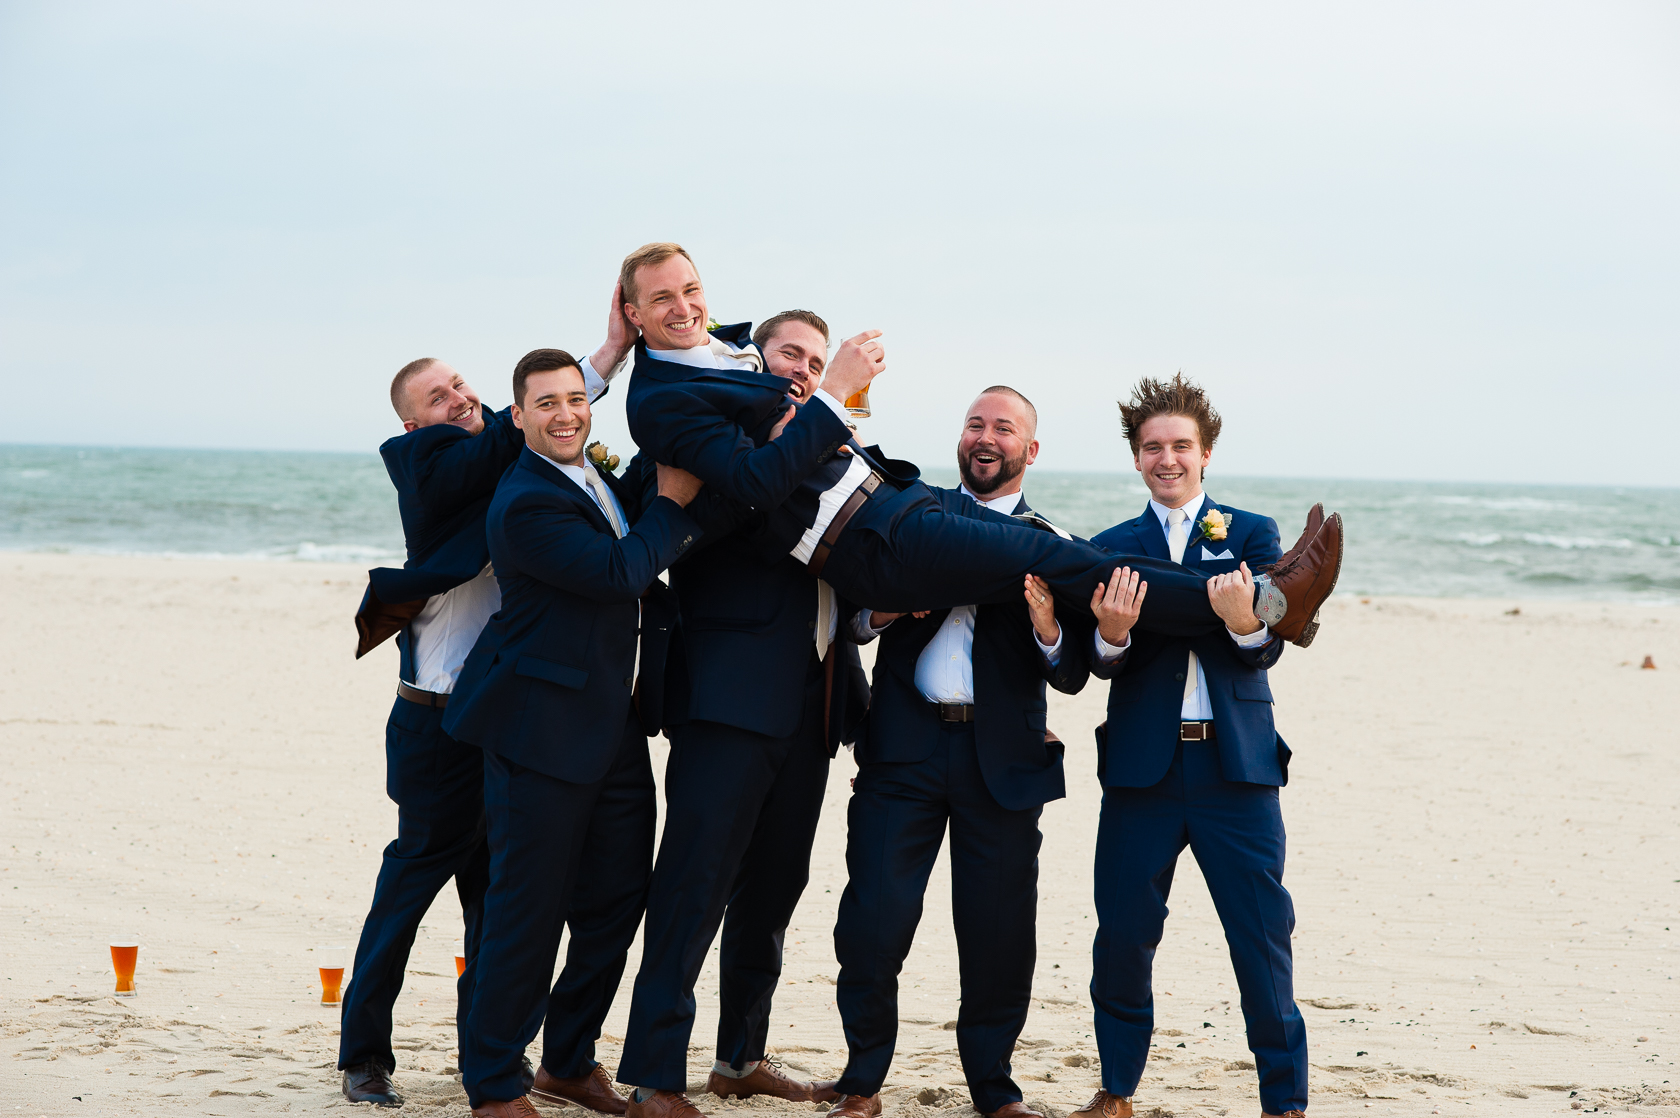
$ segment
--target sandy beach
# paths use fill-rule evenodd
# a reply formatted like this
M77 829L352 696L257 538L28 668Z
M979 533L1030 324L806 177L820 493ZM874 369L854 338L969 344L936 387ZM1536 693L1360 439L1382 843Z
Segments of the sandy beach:
M383 733L397 667L391 646L354 662L351 618L365 578L357 566L7 554L0 620L0 737L5 753L0 895L6 939L2 1113L25 1115L262 1115L348 1108L337 1087L337 1010L319 1006L315 948L354 944L396 810L383 793ZM1680 696L1680 608L1525 601L1336 598L1314 648L1289 651L1272 675L1280 729L1295 751L1283 805L1292 840L1287 881L1295 897L1297 994L1307 1018L1313 1070L1312 1114L1517 1115L1582 1111L1680 1114L1680 761L1672 716ZM1035 1004L1014 1063L1029 1100L1055 1118L1085 1103L1098 1082L1088 997L1092 854L1099 802L1090 730L1103 716L1104 684L1075 697L1051 696L1051 725L1069 744L1069 797L1045 809ZM1157 972L1158 1044L1138 1100L1140 1115L1258 1115L1259 1105L1219 926L1192 858L1182 860ZM772 1048L789 1068L832 1077L844 1063L830 932L843 881L844 803L854 766L845 752L834 765L810 884L791 930ZM942 868L902 981L900 1050L885 1098L889 1116L971 1115L955 1052L956 960ZM417 942L397 1014L398 1080L411 1113L455 1118L468 1112L455 1069L453 962L460 913L451 891L440 896ZM113 999L108 943L131 937L141 943L137 998ZM716 972L704 975L690 1073L703 1080L715 1021ZM628 978L599 1056L614 1068L627 1009ZM813 1111L762 1101L729 1105L699 1093L703 1111Z

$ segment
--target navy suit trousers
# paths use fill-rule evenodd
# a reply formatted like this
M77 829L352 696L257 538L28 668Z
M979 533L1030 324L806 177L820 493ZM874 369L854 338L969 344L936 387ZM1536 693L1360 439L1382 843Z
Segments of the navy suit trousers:
M398 837L384 849L374 897L359 940L350 982L342 999L340 1069L371 1061L393 1070L397 1064L391 1046L392 1014L418 927L439 891L454 877L464 919L464 949L469 961L477 955L488 870L482 791L483 754L477 747L454 740L441 729L443 711L397 698L386 731L387 794L398 806ZM465 977L458 987L458 1030L462 1035L473 988Z
M916 500L914 492L886 497L883 489L863 504L839 536L822 575L846 599L873 610L895 612L951 608L967 604L1019 601L1026 573L1043 576L1059 599L1077 610L1088 610L1095 586L1106 582L1119 565L1141 571L1149 586L1138 626L1167 635L1195 636L1224 626L1207 599L1206 576L1161 558L1115 555L1085 540L1069 540L1000 515L977 518L946 511L926 487L916 483L926 495Z
M696 721L672 728L665 788L667 813L649 898L641 968L636 979L619 1081L632 1086L680 1091L687 1090L687 1055L695 1012L694 985L721 923L718 1059L736 1067L764 1058L773 995L781 973L785 931L808 879L810 855L824 797L830 760L823 727L823 674L812 649L800 725L790 737L772 737L717 723Z
M976 754L974 725L954 723L941 726L939 745L926 761L861 765L849 807L847 858L849 881L841 901L834 936L840 971L836 996L850 1052L838 1089L842 1094L868 1096L881 1090L893 1059L898 1024L897 979L921 916L926 886L948 825L950 830L952 906L959 957L961 997L955 1038L975 1109L987 1114L1023 1097L1011 1074L1010 1056L1028 1015L1036 953L1035 927L1041 807L1015 811L1002 808L987 790Z
M490 848L490 879L473 1001L462 1049L462 1081L472 1105L518 1098L525 1092L520 1075L525 1047L543 1030L542 1067L562 1079L586 1074L595 1066L594 1045L619 984L645 903L653 853L657 801L647 743L632 713L608 771L598 783L576 784L543 774L486 751L484 793ZM545 998L565 925L571 932L565 967Z
M1293 998L1291 938L1295 920L1291 899L1283 884L1285 837L1276 787L1227 781L1221 776L1216 743L1181 742L1165 778L1149 788L1105 788L1095 861L1095 896L1099 919L1091 987L1104 1090L1123 1097L1134 1095L1145 1066L1153 1028L1152 961L1163 932L1177 856L1188 844L1202 871L1222 923L1238 983L1250 1050L1255 1054L1263 1111L1276 1114L1307 1105L1308 1069L1305 1024Z

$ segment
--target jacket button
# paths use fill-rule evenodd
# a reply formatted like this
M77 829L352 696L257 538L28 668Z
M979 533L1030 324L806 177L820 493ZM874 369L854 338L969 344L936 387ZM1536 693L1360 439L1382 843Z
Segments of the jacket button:
M1184 672L1180 672L1175 675L1175 680L1179 682L1183 682L1187 676Z
M629 687L633 687L633 677L625 677L624 682L625 686Z
M814 630L816 626L816 622L814 619L808 622L808 628Z

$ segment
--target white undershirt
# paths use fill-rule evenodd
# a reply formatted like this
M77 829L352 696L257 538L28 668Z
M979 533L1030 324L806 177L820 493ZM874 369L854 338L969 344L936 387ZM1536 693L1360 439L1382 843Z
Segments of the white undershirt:
M490 617L501 607L501 593L491 567L488 563L477 576L443 594L433 595L409 626L414 646L415 678L412 685L421 690L442 694L452 693L464 661Z

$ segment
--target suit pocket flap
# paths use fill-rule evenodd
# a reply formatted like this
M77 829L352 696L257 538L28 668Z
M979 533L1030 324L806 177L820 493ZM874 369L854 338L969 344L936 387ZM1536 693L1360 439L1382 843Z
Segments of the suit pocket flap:
M1234 684L1234 692L1237 699L1242 700L1256 701L1270 703L1274 701L1269 687L1269 683L1263 680L1236 680Z
M572 689L582 690L587 682L588 672L547 660L531 656L523 656L516 663L514 672L518 675L541 679Z
M1044 731L1047 727L1047 712L1042 710L1033 710L1029 709L1024 712L1026 727L1031 730Z

